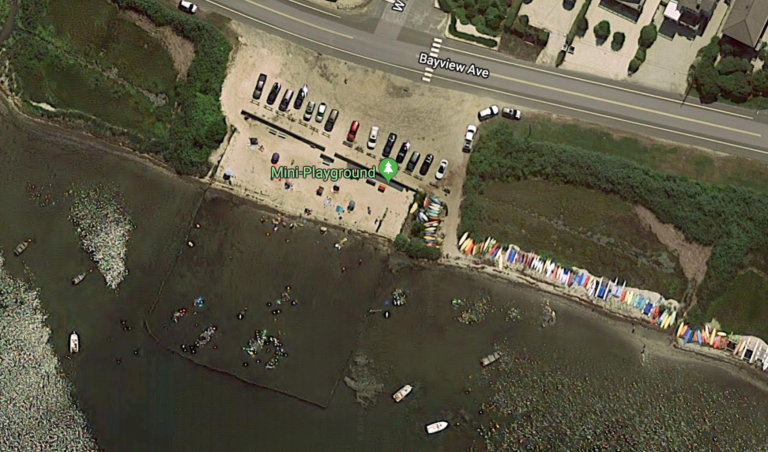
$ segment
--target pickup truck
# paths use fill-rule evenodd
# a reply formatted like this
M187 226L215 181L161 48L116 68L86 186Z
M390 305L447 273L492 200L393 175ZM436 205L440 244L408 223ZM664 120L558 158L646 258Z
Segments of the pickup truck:
M463 147L463 152L467 153L471 152L471 149L473 142L477 129L474 125L469 125L466 132L465 139Z

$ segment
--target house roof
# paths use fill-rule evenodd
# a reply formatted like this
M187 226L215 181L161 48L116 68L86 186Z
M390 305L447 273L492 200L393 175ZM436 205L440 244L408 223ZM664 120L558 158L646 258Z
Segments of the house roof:
M638 11L642 11L644 4L646 0L616 0L617 2L629 7Z
M730 13L723 27L723 34L729 37L752 47L756 47L759 42L768 20L768 1L764 0L733 0L734 3Z
M679 0L679 7L682 9L686 9L698 13L701 11L707 12L710 16L718 0Z

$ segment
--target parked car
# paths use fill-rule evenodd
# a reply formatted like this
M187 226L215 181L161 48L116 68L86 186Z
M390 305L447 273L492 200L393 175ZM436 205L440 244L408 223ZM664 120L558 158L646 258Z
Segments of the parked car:
M372 150L375 148L377 140L379 128L375 126L373 127L372 127L370 132L367 144L367 148Z
M183 0L179 3L178 9L189 14L195 14L198 8L196 5L190 2Z
M293 108L297 110L301 108L304 101L308 95L309 90L308 89L307 85L305 83L300 89L297 93L297 96L293 106Z
M325 103L321 103L318 107L316 116L315 121L318 123L322 123L327 108Z
M434 160L434 158L433 154L427 154L424 161L421 166L419 172L420 175L425 176L428 172Z
M494 105L491 106L483 110L478 113L478 118L481 122L482 121L492 118L498 115L499 114L499 110L498 106Z
M271 158L271 162L274 166L275 165L279 162L280 157L279 153L275 152L272 156Z
M262 73L259 77L255 88L252 96L254 100L259 100L263 92L264 87L267 79L267 75Z
M347 141L350 142L354 142L360 124L359 121L353 121L350 127L347 137Z
M267 99L267 103L268 105L272 105L274 104L281 89L281 86L279 82L275 82L272 87L269 94Z
M414 151L411 156L411 157L408 162L406 167L406 171L411 172L414 170L420 158L420 153L416 151Z
M333 129L339 113L337 109L332 109L328 119L323 129L327 132L331 132Z
M405 159L406 155L410 149L410 143L411 142L407 141L402 144L400 149L396 157L396 161L398 164L403 162Z
M502 110L502 116L509 119L514 119L518 120L521 119L521 112L518 110L508 107L504 107Z
M471 148L473 143L474 137L477 131L477 127L473 125L469 125L466 132L465 137L463 148L463 152L467 153L471 152Z
M288 108L292 99L294 91L289 89L285 93L281 102L279 106L279 111L285 112Z
M309 121L312 119L312 115L314 111L315 106L315 102L311 101L310 100L303 116L303 120L305 121Z
M397 139L397 135L394 133L390 133L388 137L383 150L382 155L384 158L388 158L390 154Z
M448 162L449 164L448 160L442 159L444 160L441 160L440 164L436 172L435 177L438 180L442 180L447 170Z

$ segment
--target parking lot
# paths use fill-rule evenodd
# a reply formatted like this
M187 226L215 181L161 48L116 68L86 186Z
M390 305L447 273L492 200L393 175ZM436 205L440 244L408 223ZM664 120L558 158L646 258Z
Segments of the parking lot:
M390 156L396 158L403 142L410 141L410 149L400 166L394 181L440 196L448 202L457 225L461 188L469 154L461 152L467 125L477 123L477 112L495 101L436 88L318 54L261 32L233 24L243 37L231 63L222 94L222 105L229 122L237 131L227 146L222 148L217 159L224 155L215 179L237 191L273 205L285 212L299 214L307 208L313 211L313 216L334 223L394 237L407 212L413 194L384 185L384 193L380 191L381 180L372 186L364 180L342 180L335 183L308 179L291 179L292 187L286 191L284 180L270 180L271 158L275 152L281 156L277 166L313 165L324 168L347 168L349 160L367 168L378 166L389 133L398 134ZM268 76L259 100L251 98L260 73ZM305 83L310 91L299 109L293 108L297 93ZM365 146L372 126L379 127L378 139L373 150ZM445 176L440 182L434 176L442 159L450 161ZM282 85L273 105L268 105L269 92L276 81ZM428 154L433 154L433 163L423 177L418 172ZM295 93L284 113L279 107L287 89ZM412 172L405 171L407 163L415 151L421 154ZM338 110L338 117L330 132L324 130L332 110ZM346 141L353 121L359 121L359 128L353 142ZM322 122L315 121L319 104L326 103L326 111ZM303 117L309 102L315 102L315 109L308 122ZM267 122L244 119L243 110ZM350 200L355 200L356 208L353 212L346 212ZM235 176L227 181L222 177L227 169ZM259 145L252 147L249 138L258 138ZM320 197L315 194L321 185L324 191ZM444 105L455 105L461 108L445 109ZM333 185L340 187L334 194Z

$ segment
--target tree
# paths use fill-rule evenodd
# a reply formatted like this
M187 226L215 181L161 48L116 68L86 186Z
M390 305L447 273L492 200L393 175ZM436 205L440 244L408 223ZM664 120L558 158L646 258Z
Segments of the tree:
M643 27L641 30L640 36L638 42L641 47L646 48L650 48L657 38L657 29L655 24L650 24Z
M726 76L721 76L719 85L723 96L735 102L743 102L747 100L751 94L752 90L748 76L741 72L736 72Z
M716 69L712 63L708 61L702 60L692 68L690 76L693 87L697 90L700 100L705 103L715 102L720 94L720 88L718 82L720 77Z
M487 10L486 14L486 24L488 28L495 31L499 30L501 25L501 21L505 18L502 14L500 17L500 11L494 7L492 7Z
M599 41L603 42L607 39L610 34L610 24L607 20L603 20L596 25L593 30L596 37Z
M697 55L700 59L709 61L713 63L715 62L720 53L719 40L717 36L714 36L709 44L700 49Z
M764 68L754 73L752 80L752 87L754 95L764 97L768 97L768 71Z
M633 58L630 62L628 69L628 71L632 74L636 73L639 69L641 62L635 58Z
M491 0L478 0L477 4L477 8L479 13L484 15L486 11L490 8L491 4Z
M732 56L728 56L721 59L717 64L716 68L721 75L728 75L737 72L749 73L753 72L754 68L753 64L749 61L745 59Z
M513 11L509 11L504 22L504 28L507 32L511 32L513 28L516 18L516 13Z
M614 32L611 46L614 51L618 51L622 48L625 41L625 37L624 33L620 32Z
M588 20L584 17L579 17L577 21L577 29L578 35L583 37L586 33L589 27Z

